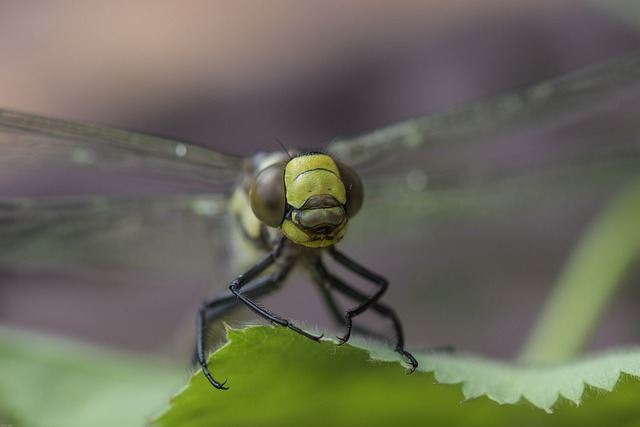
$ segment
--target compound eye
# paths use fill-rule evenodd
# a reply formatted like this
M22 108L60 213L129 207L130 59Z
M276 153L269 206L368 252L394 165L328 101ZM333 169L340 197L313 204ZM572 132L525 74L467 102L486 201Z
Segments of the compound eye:
M249 196L252 210L256 217L262 222L268 226L273 227L279 227L282 223L284 219L286 206L284 182L284 170L285 164L283 162L268 167L263 170L257 175L252 184L249 192Z
M361 181L358 175L351 167L336 161L336 165L339 171L341 180L344 184L346 192L346 205L345 207L347 216L351 218L359 211L362 205L364 197L364 189Z

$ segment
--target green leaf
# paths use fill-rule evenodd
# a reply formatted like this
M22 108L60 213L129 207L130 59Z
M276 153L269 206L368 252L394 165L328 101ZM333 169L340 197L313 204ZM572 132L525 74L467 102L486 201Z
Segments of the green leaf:
M54 427L58 426L71 427L130 426L143 425L152 414L162 408L162 403L170 394L173 385L178 385L186 375L184 367L176 367L168 364L123 354L66 340L25 333L0 328L0 425L13 425L17 427L38 426Z
M637 402L640 384L636 377L640 376L640 348L615 351L572 363L546 366L516 366L471 356L439 352L414 353L421 364L417 372L407 376L397 353L374 342L355 339L340 347L330 339L317 344L287 329L267 326L254 326L228 332L229 342L210 356L209 365L217 380L228 378L229 391L214 390L199 370L171 401L169 407L151 423L158 426L245 425L383 425L387 423L424 425L437 422L448 425L519 425L526 424L565 425L578 422L582 425L618 425L640 420L640 408ZM622 374L629 376L627 380L620 381ZM602 392L617 389L615 393Z

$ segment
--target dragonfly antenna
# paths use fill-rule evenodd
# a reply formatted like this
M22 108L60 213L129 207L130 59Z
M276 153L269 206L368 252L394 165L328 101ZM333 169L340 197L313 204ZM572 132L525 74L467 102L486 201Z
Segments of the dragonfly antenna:
M272 137L280 146L285 153L290 158L294 158L281 141L282 140L278 139L275 135L272 135Z

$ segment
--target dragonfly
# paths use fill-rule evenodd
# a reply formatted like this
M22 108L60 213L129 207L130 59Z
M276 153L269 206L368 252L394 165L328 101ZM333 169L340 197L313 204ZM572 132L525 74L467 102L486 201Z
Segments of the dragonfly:
M553 191L571 191L605 181L621 185L640 174L640 139L634 131L606 144L595 144L589 139L557 149L535 151L516 157L509 149L489 150L478 142L500 140L501 135L540 123L564 124L598 114L599 109L636 97L640 84L640 54L635 54L502 94L478 103L412 119L352 138L335 139L322 150L284 150L242 157L227 154L196 144L88 124L75 123L8 110L0 110L0 167L13 170L56 170L103 171L158 179L162 183L192 182L205 187L204 193L133 197L86 196L82 197L0 197L0 264L5 271L56 261L56 244L116 232L116 238L135 239L138 228L125 228L133 217L146 229L161 221L207 221L210 234L221 243L225 234L233 234L236 276L226 292L204 300L197 313L197 360L209 382L217 389L226 389L226 381L215 380L206 361L206 330L217 318L243 304L267 320L316 341L322 338L262 306L254 300L282 286L294 266L301 266L309 271L332 315L346 329L338 343L347 343L354 328L371 335L377 334L353 323L356 317L371 309L393 325L396 351L404 358L412 372L418 363L404 347L403 329L398 314L381 300L389 282L384 277L339 250L340 242L361 217L368 233L389 229L389 207L393 207L393 228L422 223L437 211L467 210L474 213L509 202L520 184L534 180L546 195ZM463 146L473 157L461 159L470 166L450 173L445 165L430 163L430 153ZM327 256L376 287L372 295L363 293L325 268ZM344 294L356 303L352 309L340 311L332 293ZM303 196L293 190L295 181L302 182ZM91 247L91 252L104 254L110 250ZM92 253L88 253L80 261L91 262Z

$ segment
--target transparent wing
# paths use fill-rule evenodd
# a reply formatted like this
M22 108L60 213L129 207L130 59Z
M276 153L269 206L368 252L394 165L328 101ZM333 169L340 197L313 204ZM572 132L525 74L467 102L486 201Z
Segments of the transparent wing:
M103 188L122 174L160 179L160 192L182 192L185 187L172 188L172 184L180 182L204 184L212 196L190 195L173 195L111 198L92 196L80 198L0 198L0 271L52 269L62 270L97 269L104 271L118 271L129 269L153 271L194 272L196 257L184 250L187 246L215 244L206 242L213 234L222 243L225 234L219 224L226 205L226 196L238 178L241 158L222 154L208 148L176 141L98 126L74 123L0 109L0 171L5 179L0 188L11 194L24 194L28 178L49 190L54 182L62 181L60 194L79 183L90 183L89 194L101 194L93 188ZM118 194L139 184L142 194L155 194L157 188L149 192L150 182L133 180L115 185ZM212 255L206 246L200 254L207 259L201 265L211 265ZM89 173L97 170L116 174L93 177ZM60 180L60 175L72 173L71 180Z
M362 214L364 221L356 220L351 228L369 227L367 232L384 227L415 226L416 222L425 223L435 216L450 217L493 213L510 205L517 206L551 199L553 195L564 197L581 192L618 188L640 172L640 127L636 113L640 107L640 56L634 55L598 67L590 68L469 106L400 123L356 138L335 142L330 149L340 158L356 166L364 178L366 199Z
M194 309L207 292L222 289L228 279L229 255L227 244L226 196L164 195L160 197L113 198L93 197L78 199L57 198L53 199L0 198L0 320L69 333L89 339L139 349L184 348L183 360L187 360L192 344L190 337Z
M54 271L149 272L159 276L169 274L173 277L203 277L203 268L210 272L214 254L221 256L218 250L226 244L223 234L227 199L222 195L182 195L176 196L121 198L90 197L77 199L71 198L36 199L32 198L0 198L0 271ZM218 242L209 238L218 235ZM221 264L223 259L215 259Z
M397 170L411 164L412 159L421 159L421 154L414 152L445 145L452 145L456 143L472 143L487 137L495 137L518 128L527 127L573 115L583 116L606 105L616 98L626 95L640 85L640 54L634 54L606 64L578 71L564 76L539 83L529 87L504 94L479 103L405 121L353 138L333 142L329 150L351 164L365 168L370 164L378 168L392 164L384 170ZM396 161L399 156L403 161Z
M92 125L74 123L6 110L0 110L0 166L23 167L61 166L90 167L108 171L145 175L158 176L180 181L192 180L210 185L214 192L221 188L228 188L230 182L237 178L237 172L240 167L241 159L230 155L226 155L205 147L157 137Z
M60 328L94 339L114 340L135 347L144 346L149 339L165 344L169 336L176 336L184 314L191 311L210 286L221 286L228 278L229 261L226 204L229 191L238 178L240 159L190 144L90 125L81 125L8 111L0 111L0 303L4 319L23 319L28 323L40 317L52 329ZM204 188L208 195L191 194ZM8 194L29 197L17 198Z

